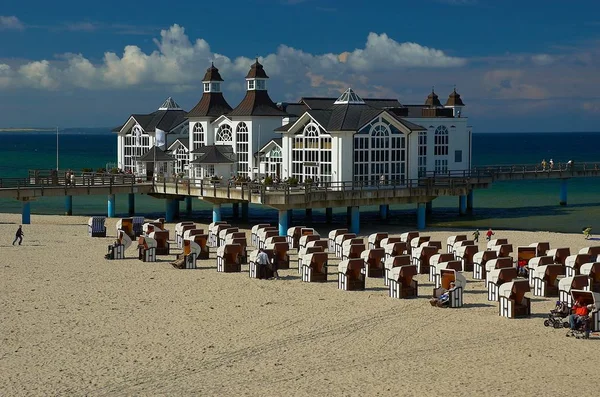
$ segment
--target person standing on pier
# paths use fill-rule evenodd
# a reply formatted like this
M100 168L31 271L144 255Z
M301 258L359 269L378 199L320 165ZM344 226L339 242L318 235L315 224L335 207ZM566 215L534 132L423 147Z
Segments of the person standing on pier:
M547 164L546 160L544 158L541 163L542 169L544 171L546 170Z
M550 159L549 163L549 167L551 171L552 170L554 166L554 164L553 159Z
M22 230L22 226L21 224L16 232L15 238L12 244L13 246L18 239L19 241L19 245L23 244L22 243L24 234Z

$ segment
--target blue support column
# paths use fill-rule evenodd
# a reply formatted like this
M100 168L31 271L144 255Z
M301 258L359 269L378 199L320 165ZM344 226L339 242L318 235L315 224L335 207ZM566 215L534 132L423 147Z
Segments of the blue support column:
M347 225L349 226L351 225L352 213L352 207L347 207Z
M239 217L239 203L233 203L232 206L232 215L234 219L238 219Z
M467 199L466 208L468 213L472 213L473 211L474 192L473 190L472 190L468 192Z
M417 229L420 230L424 230L426 226L426 203L418 203L417 208Z
M186 206L186 214L189 218L192 214L193 210L193 201L192 203L193 197L191 196L186 196L185 200Z
M213 204L213 222L217 222L221 221L221 208L220 204Z
M465 215L466 213L467 206L466 204L467 200L467 196L465 195L460 195L459 198L459 214L461 215Z
M71 195L67 195L66 197L65 195L65 215L69 216L72 215L72 207L73 199Z
M291 209L289 210L287 210L288 224L289 225L291 225L293 222L293 210Z
M175 219L179 219L180 217L180 200L176 199L175 199L173 203L174 209L174 217Z
M109 218L113 218L115 217L116 209L116 204L115 195L113 194L109 194L108 197L108 214L107 214Z
M282 236L286 236L287 234L289 216L287 210L279 210L279 235Z
M22 203L22 218L21 223L24 224L30 224L30 201L26 200L25 199Z
M135 194L133 193L129 193L128 196L128 215L130 216L134 216L135 214Z
M426 203L426 213L427 215L431 215L433 211L433 207L432 203L433 201L431 200Z
M381 205L379 206L380 214L380 219L383 220L387 220L388 218L389 209L389 205Z
M306 215L306 219L310 221L312 220L312 208L307 208L305 213Z
M247 202L242 202L241 208L241 212L242 220L246 221L248 220L249 208L249 203Z
M353 233L358 235L360 231L360 211L358 206L352 206L354 207L350 207L351 219L350 229L350 233Z
M173 199L165 199L165 221L171 223L169 222L173 222L175 216L174 211L174 206L173 202L176 201Z
M333 213L333 209L329 207L327 207L325 212L326 220L327 223L331 223L332 221Z
M566 206L567 204L567 179L563 179L561 180L560 197L560 205L562 206Z

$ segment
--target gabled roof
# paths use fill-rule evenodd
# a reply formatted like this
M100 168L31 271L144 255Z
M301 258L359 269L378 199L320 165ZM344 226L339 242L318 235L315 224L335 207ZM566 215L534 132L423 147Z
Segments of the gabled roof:
M236 160L236 156L233 152L233 148L228 145L208 145L194 150L191 154L196 154L199 156L190 163L192 164L233 164Z
M266 148L273 144L277 145L280 148L282 148L282 138L274 138L269 141L256 152L255 151L254 156L257 156L259 153L264 152Z
M465 106L459 94L457 93L455 87L453 91L450 95L445 105L446 106Z
M182 110L158 110L150 114L133 114L132 116L145 132L153 132L157 128L158 128L168 133L173 129L182 124L186 119L186 113Z
M284 117L289 115L279 108L277 106L271 99L266 90L248 90L244 98L237 107L227 114L230 116L277 116Z
M136 161L145 162L151 162L155 161L160 162L164 162L175 161L175 159L166 153L161 149L155 146L154 146L145 153L140 157L136 159Z
M291 103L293 104L286 103L282 103L281 105L281 109L287 113L292 116L296 116L298 117L305 113L309 108L308 106L302 103Z
M181 144L181 145L187 149L189 149L188 146L189 142L187 139L183 138L176 138L172 143L168 145L168 151L172 151L172 147L177 143Z
M224 81L221 76L218 69L214 66L214 63L211 63L211 67L208 68L203 79L202 80L203 82L214 81Z

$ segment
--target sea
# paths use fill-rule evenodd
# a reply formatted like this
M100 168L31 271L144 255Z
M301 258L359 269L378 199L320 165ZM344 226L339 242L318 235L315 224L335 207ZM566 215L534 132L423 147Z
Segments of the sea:
M441 197L433 200L433 212L427 221L427 228L443 229L450 228L471 229L480 228L566 232L580 233L587 226L600 231L600 177L572 179L568 181L568 206L559 206L560 180L537 180L496 182L488 189L476 190L474 194L474 213L459 217L457 197ZM572 160L576 163L600 161L600 132L565 132L561 133L474 133L472 143L473 166L490 165L531 164L552 160L556 163ZM51 169L56 167L57 151L57 135L55 131L12 131L0 133L0 178L26 177L29 169ZM104 168L107 164L116 162L116 137L108 128L58 130L58 160L60 169ZM78 196L73 198L73 215L106 215L107 201L105 196ZM417 225L415 205L391 205L388 224L410 227ZM164 216L164 201L144 195L136 195L136 213L150 217ZM32 214L64 214L64 198L41 197L31 203ZM249 223L276 220L276 211L259 205L251 205ZM208 222L212 216L210 204L194 199L192 218ZM11 199L0 199L0 213L21 213L21 202ZM379 222L378 207L362 207L361 222ZM127 195L117 195L117 215L125 215L127 208ZM333 222L341 224L345 222L346 208L335 208ZM324 212L314 209L312 223L325 223ZM303 222L304 211L294 211L294 222ZM224 218L231 216L231 209L224 206Z

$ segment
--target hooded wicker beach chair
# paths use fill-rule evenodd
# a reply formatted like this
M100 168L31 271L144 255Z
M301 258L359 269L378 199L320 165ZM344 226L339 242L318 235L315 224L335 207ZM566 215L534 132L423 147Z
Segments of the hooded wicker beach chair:
M302 281L309 282L327 282L327 270L328 254L324 252L313 252L305 255L302 261Z
M384 265L385 256L385 252L383 248L374 248L372 249L366 249L361 252L360 257L364 260L365 264L365 273L367 277L372 278L384 278L385 274Z
M88 219L88 235L91 237L106 237L106 229L105 222L106 218L102 216L95 216Z
M495 268L491 270L488 274L486 281L488 290L488 301L498 301L499 297L499 287L506 282L510 282L517 279L518 273L517 269L512 267L507 267L503 268Z
M429 260L429 273L428 280L431 282L435 282L436 278L436 272L438 264L453 261L456 259L452 253L438 253L431 256Z
M417 274L417 269L415 265L400 265L402 266L397 266L390 269L388 275L389 296L393 298L402 299L418 297L418 282L414 278Z
M286 236L286 240L290 247L290 249L298 249L299 247L299 240L302 235L302 229L306 228L306 226L296 226L288 228Z
M588 289L593 292L597 292L600 293L600 262L594 262L590 263L583 264L580 268L580 274L584 275L588 277Z
M328 247L329 252L335 253L336 240L337 236L342 235L348 233L348 229L336 229L331 231L330 231L328 235L328 241L329 249Z
M502 284L499 288L499 315L508 318L529 317L531 313L531 303L530 298L525 296L530 291L530 287L528 281L523 279L518 279Z
M144 262L156 262L156 252L157 242L153 238L142 236L138 236L138 259Z
M241 272L241 262L242 246L239 244L227 244L223 246L217 248L217 271L226 273L233 272Z
M365 290L364 260L361 258L352 259L342 260L338 266L338 289L349 291L360 290Z
M452 236L447 237L447 252L449 253L453 253L454 248L454 244L461 241L467 240L467 236L465 235L456 235Z
M477 280L485 280L486 276L486 263L491 260L497 258L497 252L489 250L484 250L486 251L482 251L476 252L473 256L473 278Z
M386 238L388 238L388 233L386 232L377 232L379 233L374 233L368 236L368 249L381 248L381 241Z

